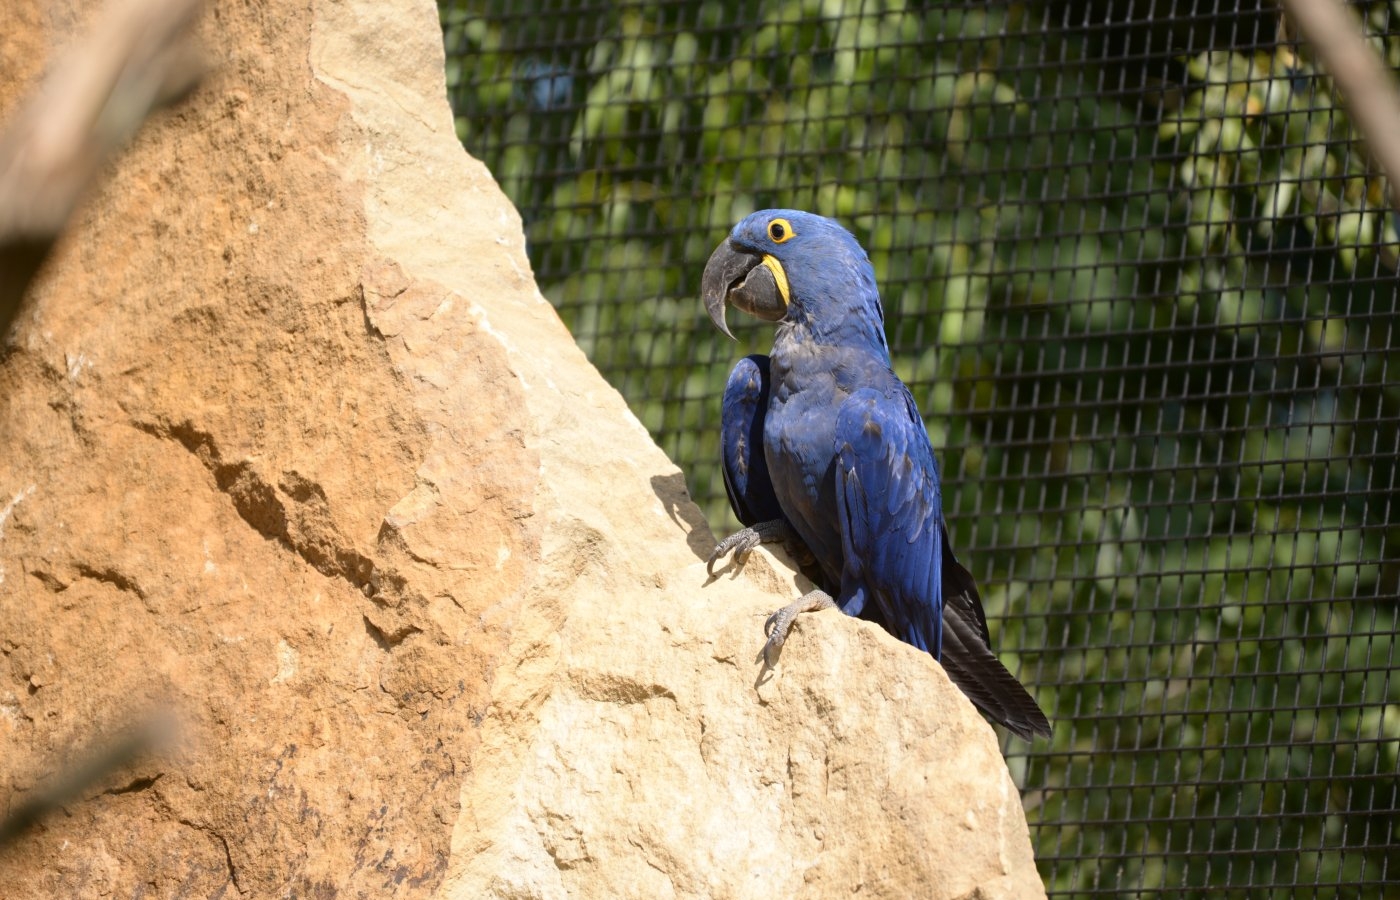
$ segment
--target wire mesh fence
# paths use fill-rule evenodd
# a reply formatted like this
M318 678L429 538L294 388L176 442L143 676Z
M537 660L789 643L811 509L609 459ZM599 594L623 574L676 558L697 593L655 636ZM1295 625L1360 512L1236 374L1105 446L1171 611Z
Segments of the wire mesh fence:
M728 368L743 353L767 351L772 328L735 322L739 347L714 332L696 298L708 254L742 215L771 205L804 208L842 220L869 251L880 281L895 369L913 389L942 462L953 541L983 587L997 650L1057 721L1052 741L1006 744L1050 896L1400 897L1400 695L1395 638L1400 572L1400 358L1397 219L1331 86L1273 6L1247 0L1031 3L608 2L442 0L451 94L463 143L490 167L523 214L535 274L584 349L682 469L717 533L733 529L718 468L719 398ZM1400 69L1400 4L1358 3L1370 44Z

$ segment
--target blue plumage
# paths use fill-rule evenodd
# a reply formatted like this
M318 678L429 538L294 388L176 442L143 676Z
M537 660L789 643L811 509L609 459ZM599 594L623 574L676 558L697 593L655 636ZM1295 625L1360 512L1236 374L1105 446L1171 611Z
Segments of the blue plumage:
M896 636L940 659L942 646L941 509L937 469L923 426L908 392L900 385L894 396L869 388L856 391L839 408L835 440L837 523L842 535L843 562L840 606L850 614L860 614L868 603L875 604L878 619Z
M882 308L869 258L852 235L834 221L797 210L764 210L742 220L708 262L701 289L711 318L726 334L725 303L777 324L772 354L742 359L731 375L724 402L723 440L726 487L737 515L747 525L761 525L771 509L815 558L821 586L845 612L874 620L897 637L942 659L951 678L989 715L1022 736L1049 733L1049 724L1035 703L990 651L980 597L970 575L953 556L942 513L939 473L931 444L912 395L891 368ZM794 613L785 610L775 639L779 647ZM716 552L754 544L730 538ZM761 454L753 438L762 430Z
M764 415L769 401L769 358L763 355L752 355L739 360L730 373L722 400L721 449L725 487L731 506L740 522L747 526L782 518L782 511L773 490L763 446Z
M769 365L772 383L764 429L764 450L777 500L794 530L814 554L830 584L839 586L834 598L843 611L875 619L900 638L940 655L942 596L936 563L941 519L937 470L924 427L906 387L893 373L883 328L883 312L869 259L851 234L830 220L795 210L772 210L750 216L733 229L731 243L772 256L781 265L790 291L787 314L779 324ZM767 226L776 219L786 222L783 242L773 241ZM878 440L863 432L872 426L889 432ZM884 510L897 501L896 515Z

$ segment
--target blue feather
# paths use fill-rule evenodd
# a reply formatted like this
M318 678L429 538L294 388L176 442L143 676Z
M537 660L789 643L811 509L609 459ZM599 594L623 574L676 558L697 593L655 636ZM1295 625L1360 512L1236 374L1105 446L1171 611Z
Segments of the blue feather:
M837 517L843 536L844 561L841 597L860 595L873 599L883 624L896 636L940 658L942 633L941 510L937 469L923 424L905 387L900 383L888 394L869 388L859 390L843 403L837 415L836 439Z
M721 438L722 469L726 491L732 508L740 522L747 526L782 518L782 510L774 493L763 446L763 428L769 397L769 358L763 355L751 355L740 360L731 371L723 396Z
M737 516L746 523L782 516L820 566L819 582L845 612L876 621L895 636L941 659L953 680L987 714L1023 737L1049 733L1049 723L1036 704L991 652L981 600L972 577L953 555L942 512L939 472L927 432L912 395L892 369L884 329L884 315L869 258L852 235L834 221L802 211L781 209L756 212L735 226L721 251L747 254L773 270L774 278L753 284L786 285L783 298L762 305L763 313L782 312L770 357L750 356L736 365L725 391L722 439L726 487Z

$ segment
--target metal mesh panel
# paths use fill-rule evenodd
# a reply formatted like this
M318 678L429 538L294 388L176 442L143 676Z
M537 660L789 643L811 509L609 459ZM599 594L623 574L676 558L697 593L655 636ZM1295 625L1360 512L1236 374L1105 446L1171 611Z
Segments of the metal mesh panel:
M766 206L796 206L841 219L870 251L883 292L896 368L915 392L942 462L955 545L983 586L997 649L1057 722L1053 741L1006 744L1050 896L1400 897L1399 699L1395 637L1400 565L1396 472L1400 433L1396 220L1334 93L1271 6L1241 0L1011 4L740 2L444 2L442 7L452 99L465 146L488 164L522 212L538 280L585 350L682 469L717 533L732 529L717 464L719 397L729 365L745 352L767 352L772 328L736 321L737 347L712 330L696 298L705 258L740 216ZM1358 5L1376 50L1400 67L1400 14L1381 3Z

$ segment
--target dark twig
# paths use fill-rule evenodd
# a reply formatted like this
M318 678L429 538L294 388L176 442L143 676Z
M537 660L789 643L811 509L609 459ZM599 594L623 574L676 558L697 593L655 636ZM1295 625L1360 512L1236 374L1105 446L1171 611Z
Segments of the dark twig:
M95 750L89 751L86 759L68 766L43 787L34 791L0 820L0 848L5 846L48 814L81 799L83 793L112 773L148 755L172 744L176 729L175 721L167 716L156 716L137 725Z
M25 293L85 191L104 163L133 136L152 111L179 99L192 90L204 70L199 54L185 38L197 16L203 0L117 0L105 10L88 35L68 50L0 132L0 339L5 335Z

